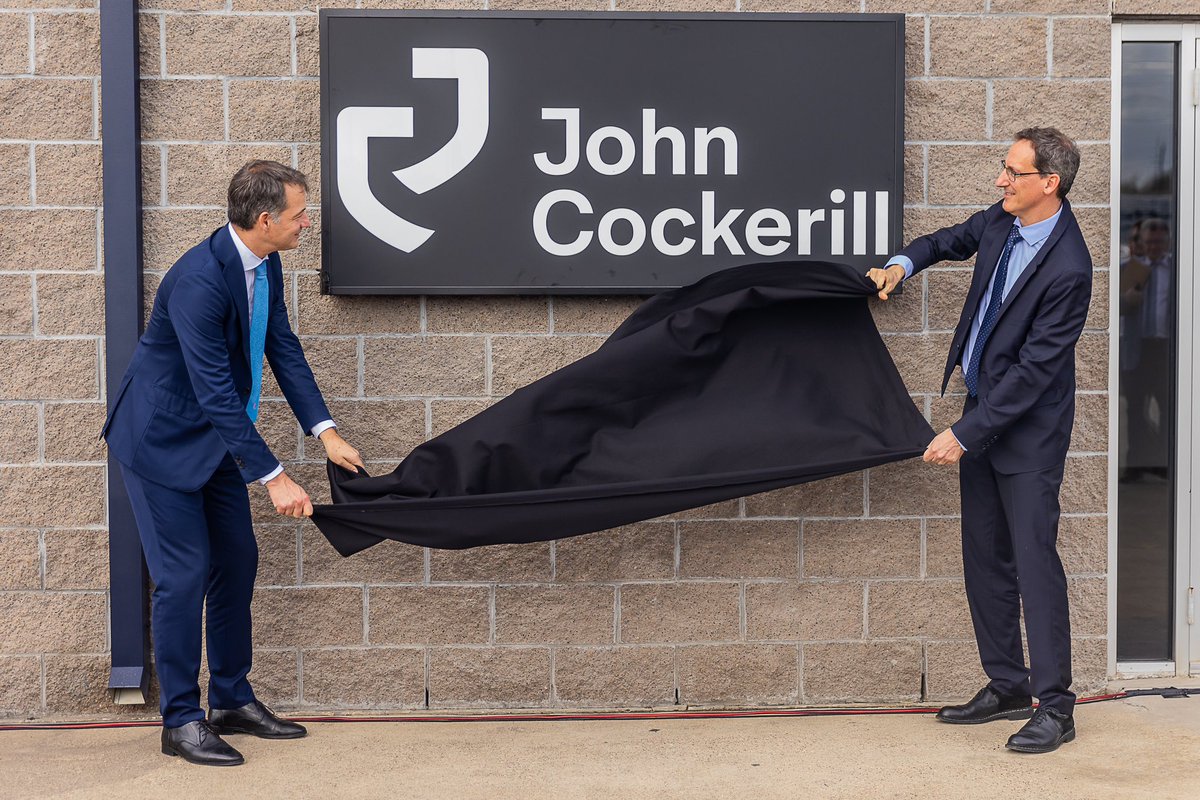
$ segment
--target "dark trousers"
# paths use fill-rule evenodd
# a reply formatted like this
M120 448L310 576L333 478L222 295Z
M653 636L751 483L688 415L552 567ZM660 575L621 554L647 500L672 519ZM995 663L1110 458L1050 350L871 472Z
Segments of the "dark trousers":
M247 677L251 667L252 653L250 607L259 554L252 528L247 489L232 459L227 456L210 480L197 492L182 492L158 485L123 466L122 470L154 588L152 596L152 627L156 668L160 685L160 706L165 727L172 728L203 718L198 681L202 642L202 616L205 612L209 673L209 705L216 709L240 708L254 699Z
M1071 714L1076 697L1071 691L1071 648L1066 577L1055 545L1060 514L1059 493L1063 477L1063 464L1033 472L1006 474L995 471L987 458L968 455L960 463L963 549L966 590L982 665L994 689L1005 694L1033 694L1044 705ZM1020 623L1023 605L1030 667L1024 665Z

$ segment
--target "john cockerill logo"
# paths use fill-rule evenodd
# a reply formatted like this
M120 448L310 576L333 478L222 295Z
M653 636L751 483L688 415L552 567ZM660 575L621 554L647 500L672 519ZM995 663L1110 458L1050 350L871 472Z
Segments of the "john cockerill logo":
M422 245L435 231L404 219L385 207L372 193L368 179L368 141L380 137L404 138L413 137L414 111L412 107L351 106L343 109L336 119L338 191L347 211L371 234L394 248L410 254ZM417 194L422 194L444 183L464 169L480 152L487 136L489 125L489 66L487 57L482 51L472 48L414 48L412 54L413 78L453 79L458 81L458 126L449 141L427 159L391 173L403 184Z

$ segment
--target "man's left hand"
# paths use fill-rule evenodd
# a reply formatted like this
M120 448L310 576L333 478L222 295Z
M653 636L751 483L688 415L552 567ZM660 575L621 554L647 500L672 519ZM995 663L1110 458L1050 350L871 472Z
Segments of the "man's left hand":
M935 437L928 446L923 456L925 462L941 465L952 465L957 463L965 452L950 429L947 429Z
M333 427L321 432L320 438L325 448L328 460L352 472L358 472L358 468L365 468L359 452L341 437Z

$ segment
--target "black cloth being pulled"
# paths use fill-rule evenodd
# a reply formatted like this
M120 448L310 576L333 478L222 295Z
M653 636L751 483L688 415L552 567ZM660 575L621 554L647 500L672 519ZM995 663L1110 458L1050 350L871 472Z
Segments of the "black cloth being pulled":
M875 288L858 270L836 262L796 261L747 265L713 274L692 285L660 294L644 302L595 352L513 393L474 417L414 449L390 475L356 475L329 463L333 505L317 505L312 520L344 557L388 539L445 549L548 540L588 533L741 496L838 475L921 454L934 433L914 405L876 329L866 301Z

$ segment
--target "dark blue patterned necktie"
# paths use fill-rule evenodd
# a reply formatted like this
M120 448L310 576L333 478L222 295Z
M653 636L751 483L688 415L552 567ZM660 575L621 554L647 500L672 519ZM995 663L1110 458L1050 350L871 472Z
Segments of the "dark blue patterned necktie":
M1007 279L1008 266L1012 251L1020 238L1020 228L1014 223L1005 244L1004 250L997 266L992 289L984 315L964 375L965 382L971 397L975 397L977 393L979 370L982 351L995 325L1003 298L1004 287Z

